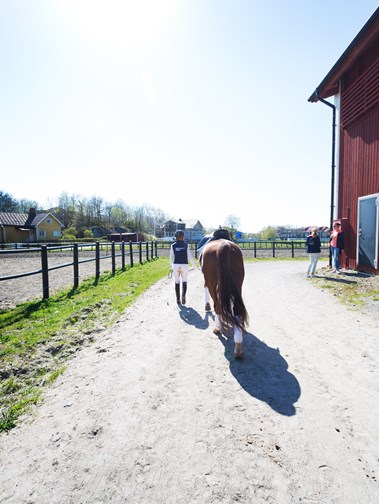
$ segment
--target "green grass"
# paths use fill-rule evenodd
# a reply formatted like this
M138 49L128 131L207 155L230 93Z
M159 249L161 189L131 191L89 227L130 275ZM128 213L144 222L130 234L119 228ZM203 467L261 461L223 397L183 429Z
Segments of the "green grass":
M33 404L37 403L41 395L41 389L55 380L65 369L64 362L72 356L75 348L93 341L95 332L100 332L114 323L122 312L135 301L141 293L169 272L169 258L159 258L141 265L137 264L133 268L127 267L124 272L118 271L113 275L109 273L101 275L97 283L93 278L85 281L76 289L62 291L46 300L23 303L12 309L0 310L0 403L0 431L8 430L16 425L17 418Z
M312 279L312 283L319 288L326 290L336 297L343 304L350 307L359 309L365 307L369 301L369 303L379 301L379 292L376 286L378 286L377 278L353 273L346 273L336 277L325 268L322 273L326 276Z

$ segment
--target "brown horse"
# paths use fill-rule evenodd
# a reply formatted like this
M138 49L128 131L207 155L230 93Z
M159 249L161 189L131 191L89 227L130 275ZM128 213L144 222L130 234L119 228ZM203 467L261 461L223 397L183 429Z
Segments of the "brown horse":
M234 242L224 239L217 239L206 244L202 252L201 260L203 273L205 282L205 310L211 310L209 294L213 301L216 315L214 333L221 334L223 326L231 326L234 330L234 339L235 345L234 354L235 358L242 358L243 354L242 342L243 340L243 332L248 322L248 314L242 298L242 286L244 278L244 266L242 253L240 249Z

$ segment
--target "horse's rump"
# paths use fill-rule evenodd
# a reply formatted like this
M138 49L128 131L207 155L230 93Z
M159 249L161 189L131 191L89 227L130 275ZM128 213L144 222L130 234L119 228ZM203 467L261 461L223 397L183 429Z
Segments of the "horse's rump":
M202 268L206 285L213 300L216 313L221 316L224 322L232 326L236 324L239 328L244 329L248 322L248 314L242 298L242 286L244 278L244 268L242 252L238 246L233 242L224 239L220 239L215 241L210 242L205 246L202 257Z

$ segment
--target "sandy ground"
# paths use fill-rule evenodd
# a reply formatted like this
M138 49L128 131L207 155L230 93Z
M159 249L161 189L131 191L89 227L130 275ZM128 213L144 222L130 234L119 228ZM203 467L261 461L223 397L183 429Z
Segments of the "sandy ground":
M171 279L162 279L124 313L112 330L100 336L92 346L83 349L47 393L44 402L14 430L0 437L0 503L35 504L102 503L161 504L210 503L264 503L349 504L378 502L379 454L379 334L377 321L355 311L349 311L327 292L314 287L304 274L306 263L302 262L247 263L244 296L251 320L245 339L245 360L233 361L233 341L213 335L213 314L204 311L201 273L196 269L189 274L188 306L177 308Z
M4 309L11 308L20 303L32 300L41 300L43 295L42 284L42 277L40 273L38 274L0 282L0 309ZM31 253L25 254L0 255L0 276L13 275L40 270L41 266L40 254ZM62 289L73 288L74 282L73 266L67 266L67 267L49 271L49 294L52 295ZM95 276L95 261L82 263L79 266L79 284L86 279ZM72 254L58 253L50 254L48 259L49 267L72 263ZM110 258L103 258L100 262L100 273L109 272L112 270L112 262ZM83 252L79 254L81 260L95 257L94 252L88 253ZM117 268L121 268L121 259L117 257ZM129 264L129 260L125 264Z

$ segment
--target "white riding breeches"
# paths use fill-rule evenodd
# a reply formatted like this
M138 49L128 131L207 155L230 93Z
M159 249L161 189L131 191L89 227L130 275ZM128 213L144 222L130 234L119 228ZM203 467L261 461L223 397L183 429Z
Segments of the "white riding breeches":
M187 282L188 274L188 264L173 264L173 273L176 285L180 283L180 277L182 281L183 282Z

